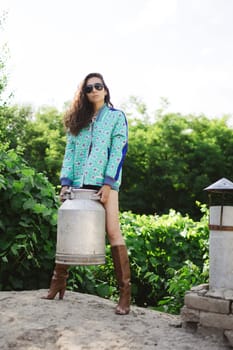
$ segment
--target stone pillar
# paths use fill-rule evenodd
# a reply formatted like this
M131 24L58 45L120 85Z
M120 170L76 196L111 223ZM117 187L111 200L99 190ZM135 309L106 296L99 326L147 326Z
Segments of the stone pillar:
M209 289L219 289L217 288L233 289L233 206L211 206L210 209L210 224L209 222L210 232L209 257L210 257L209 284Z

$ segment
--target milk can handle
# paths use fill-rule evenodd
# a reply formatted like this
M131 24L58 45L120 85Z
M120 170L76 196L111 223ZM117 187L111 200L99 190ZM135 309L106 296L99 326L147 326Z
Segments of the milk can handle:
M90 199L95 200L100 200L101 199L100 195L94 194L93 193L91 197L90 198Z
M64 200L68 199L71 200L75 198L74 193L72 190L72 187L70 187L64 192L63 197ZM89 199L92 200L100 200L100 196L95 193L96 194L90 194L90 195Z

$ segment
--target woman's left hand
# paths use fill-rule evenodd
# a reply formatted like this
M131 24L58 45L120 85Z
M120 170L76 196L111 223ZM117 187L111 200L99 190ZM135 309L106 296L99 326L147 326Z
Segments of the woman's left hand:
M103 185L97 193L98 196L99 194L100 198L100 202L104 204L108 201L109 196L111 189L112 188L108 185Z

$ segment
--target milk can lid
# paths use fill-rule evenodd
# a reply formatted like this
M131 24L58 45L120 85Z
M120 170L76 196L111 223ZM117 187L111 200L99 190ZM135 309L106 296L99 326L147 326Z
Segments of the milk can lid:
M222 178L209 186L203 189L210 192L218 192L233 191L233 182L225 178Z

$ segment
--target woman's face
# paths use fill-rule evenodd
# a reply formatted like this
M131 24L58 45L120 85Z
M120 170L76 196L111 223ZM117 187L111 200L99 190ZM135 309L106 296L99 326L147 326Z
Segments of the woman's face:
M100 106L104 104L104 100L107 93L107 92L104 88L104 86L101 79L97 77L93 77L89 79L88 78L85 88L85 92L88 99L91 103L97 106Z

